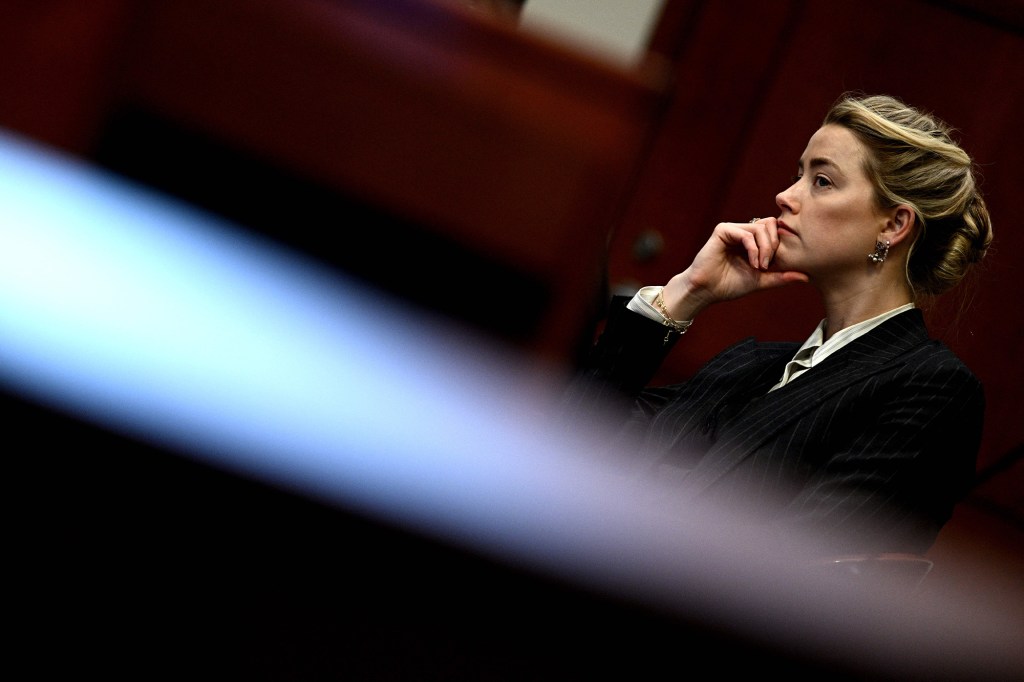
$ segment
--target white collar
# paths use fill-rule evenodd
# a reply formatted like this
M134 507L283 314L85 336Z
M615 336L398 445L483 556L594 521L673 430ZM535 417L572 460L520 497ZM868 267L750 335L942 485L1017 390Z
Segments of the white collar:
M823 342L826 320L823 319L797 352L809 348L818 347L813 351L810 361L811 368L820 363L827 357L857 338L865 334L889 319L901 313L914 308L915 304L911 302L845 328L832 335L828 341Z

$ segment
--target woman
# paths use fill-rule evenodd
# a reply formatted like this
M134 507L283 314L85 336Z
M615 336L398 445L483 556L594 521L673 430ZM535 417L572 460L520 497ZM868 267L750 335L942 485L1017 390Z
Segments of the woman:
M989 216L975 182L971 158L951 140L947 125L888 96L844 96L833 106L801 155L793 184L776 196L780 216L718 225L690 266L660 287L644 287L630 300L615 300L584 372L586 389L574 397L598 400L624 391L633 406L628 433L639 437L659 476L677 476L685 493L714 498L750 512L777 530L795 527L819 540L824 554L926 552L971 482L983 423L984 399L980 382L946 346L929 338L917 300L951 289L984 254L993 236ZM720 353L684 384L646 389L660 362L705 307L757 291L807 281L819 291L826 315L805 343L761 343L747 339Z

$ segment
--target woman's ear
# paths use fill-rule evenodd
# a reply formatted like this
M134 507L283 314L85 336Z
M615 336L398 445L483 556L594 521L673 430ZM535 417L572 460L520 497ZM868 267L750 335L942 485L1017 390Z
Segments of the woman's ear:
M887 241L894 246L906 239L912 239L917 224L915 211L909 206L901 204L893 209L880 236L880 241Z

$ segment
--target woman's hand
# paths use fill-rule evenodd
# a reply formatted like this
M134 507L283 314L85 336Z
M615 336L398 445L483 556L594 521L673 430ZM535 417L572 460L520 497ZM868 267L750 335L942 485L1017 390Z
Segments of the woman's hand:
M667 308L675 319L692 319L698 312L712 303L738 298L752 292L776 287L795 282L808 282L808 275L794 271L779 271L770 269L779 241L776 218L766 218L748 223L720 223L714 229L712 235L687 269L673 277L665 287L663 297Z

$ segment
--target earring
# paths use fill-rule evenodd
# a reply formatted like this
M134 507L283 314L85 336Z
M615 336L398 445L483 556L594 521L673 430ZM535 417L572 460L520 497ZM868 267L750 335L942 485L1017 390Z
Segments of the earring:
M883 243L876 240L875 251L867 256L872 263L882 263L887 257L891 242L887 240Z

